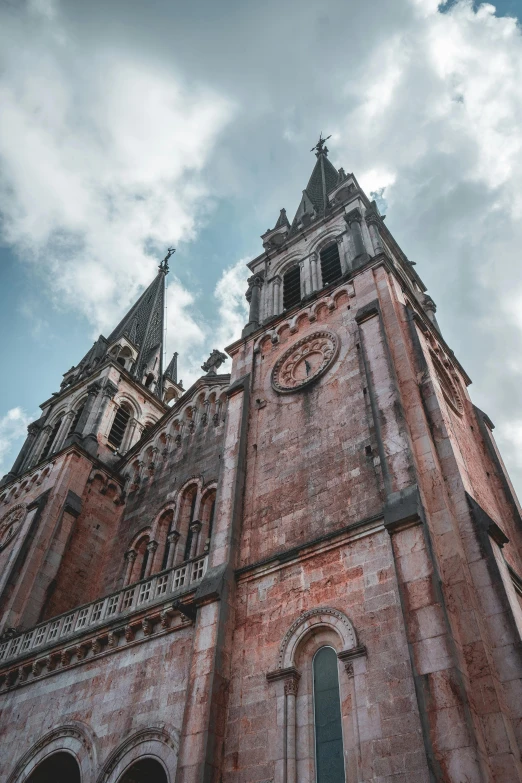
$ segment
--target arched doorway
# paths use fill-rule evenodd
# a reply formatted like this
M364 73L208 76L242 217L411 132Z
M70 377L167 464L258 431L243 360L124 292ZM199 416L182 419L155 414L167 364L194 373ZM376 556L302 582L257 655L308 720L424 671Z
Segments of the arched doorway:
M167 776L163 767L158 761L152 758L145 758L136 762L128 769L125 772L117 783L168 783Z
M81 783L81 778L79 766L74 756L66 752L58 752L53 754L41 762L33 771L25 783Z

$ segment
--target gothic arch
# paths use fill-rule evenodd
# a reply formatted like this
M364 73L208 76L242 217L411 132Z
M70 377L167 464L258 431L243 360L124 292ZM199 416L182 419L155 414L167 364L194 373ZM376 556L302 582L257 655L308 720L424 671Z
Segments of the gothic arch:
M319 607L307 611L300 615L288 630L283 639L279 651L277 669L284 669L295 666L295 654L301 642L311 631L325 626L334 630L340 638L342 652L358 647L355 629L346 615L339 610L329 607Z
M271 276L283 275L292 268L300 263L303 259L303 252L297 252L288 256L284 259L279 262L271 272Z
M82 783L87 783L94 779L94 775L97 764L96 741L94 734L82 723L76 721L54 729L46 734L31 747L18 762L8 778L6 783L24 783L40 763L53 754L62 751L70 753L76 760L80 769Z
M336 241L337 237L344 232L344 227L340 225L332 227L327 233L323 233L311 242L309 249L309 253L315 252L319 254L324 248Z
M124 392L120 392L114 399L114 410L120 407L122 403L126 403L130 408L134 417L138 420L141 418L142 414L141 408L134 398Z
M150 727L136 732L111 753L104 765L97 779L97 783L116 783L127 769L138 760L146 758L154 758L163 766L169 783L174 783L179 745L178 731L170 727L170 733L163 728Z

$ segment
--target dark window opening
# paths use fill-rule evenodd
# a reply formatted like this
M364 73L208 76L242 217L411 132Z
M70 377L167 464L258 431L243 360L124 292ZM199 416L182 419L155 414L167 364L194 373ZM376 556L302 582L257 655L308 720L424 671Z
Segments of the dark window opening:
M300 303L301 299L300 265L297 265L285 273L283 277L283 308L287 310Z
M62 418L59 418L55 423L49 435L47 440L43 451L41 457L42 460L47 458L51 452L59 430L62 422Z
M122 366L125 367L125 358L120 356L119 356L116 361Z
M29 776L26 783L80 783L81 780L79 767L74 757L70 754L66 752L58 752L43 760Z
M145 382L145 386L148 388L150 387L154 380L154 375L151 373L149 373L146 378Z
M341 265L338 247L336 241L320 252L320 256L322 279L323 288L341 277L342 273Z
M159 762L152 758L145 758L134 763L130 768L126 770L122 777L119 779L118 783L167 783L167 777L163 768Z
M316 749L316 783L345 783L344 758L343 750L337 655L331 647L323 647L316 653L313 664L314 704L314 714Z
M120 406L117 411L109 435L108 440L114 447L118 448L121 446L126 430L130 417L130 413L126 407Z

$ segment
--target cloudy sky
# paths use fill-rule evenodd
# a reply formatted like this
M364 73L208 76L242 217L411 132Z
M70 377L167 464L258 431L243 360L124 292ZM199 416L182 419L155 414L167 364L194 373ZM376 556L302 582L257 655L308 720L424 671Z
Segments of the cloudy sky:
M441 5L435 0L219 0L110 0L1 0L0 5L0 310L2 378L0 389L0 475L11 466L28 422L38 414L38 405L60 386L61 375L81 358L100 332L107 334L153 275L168 245L178 247L168 280L168 350L179 350L180 374L187 386L212 347L222 348L237 336L244 321L245 261L261 252L260 234L273 224L283 205L292 216L315 160L310 151L320 131L333 136L329 143L333 164L354 172L367 192L379 193L386 205L387 224L420 273L437 305L442 332L473 380L472 398L496 423L496 435L518 490L522 492L522 413L520 409L522 314L522 135L522 0L503 0L494 6L459 0Z

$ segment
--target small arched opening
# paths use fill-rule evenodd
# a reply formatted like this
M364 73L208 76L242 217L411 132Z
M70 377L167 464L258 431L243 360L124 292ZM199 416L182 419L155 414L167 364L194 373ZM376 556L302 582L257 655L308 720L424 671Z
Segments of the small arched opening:
M27 779L27 783L81 783L81 776L78 764L74 756L66 752L60 751L43 760L33 771Z

